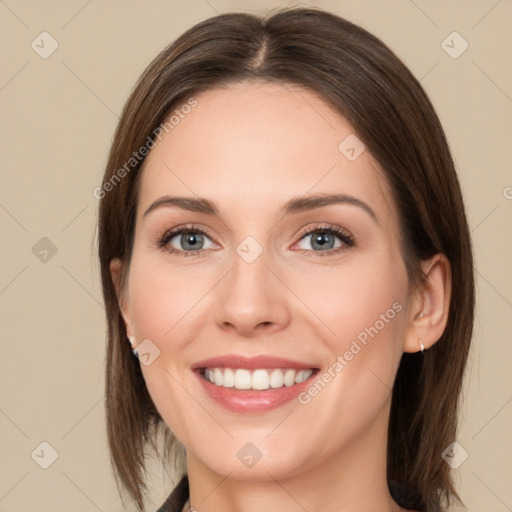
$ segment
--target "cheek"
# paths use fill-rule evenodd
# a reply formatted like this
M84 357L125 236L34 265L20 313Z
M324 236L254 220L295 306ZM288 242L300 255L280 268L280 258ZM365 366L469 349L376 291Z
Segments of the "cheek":
M297 283L298 294L308 306L318 317L317 321L327 353L331 355L326 363L330 374L325 377L330 382L318 403L322 402L327 410L338 410L341 406L349 416L354 411L371 415L381 408L391 392L396 371L401 357L408 286L405 267L401 260L390 256L344 265L338 273L326 268L324 276L317 274L314 280L310 278ZM317 390L311 390L312 395L316 396ZM361 409L361 403L365 403L366 407ZM308 401L310 397L305 396L303 400Z
M212 286L208 279L210 273L203 273L198 279L192 266L177 271L162 256L155 258L152 254L142 252L134 252L130 269L129 281L130 309L135 329L135 334L138 344L149 339L155 347L157 357L148 365L141 363L141 368L148 391L164 421L179 439L188 439L182 413L177 415L175 411L187 411L191 406L191 397L187 390L189 358L187 345L197 336L203 324L198 317L201 313L203 304L201 300Z
M196 306L200 303L202 297L208 291L208 283L206 279L194 277L194 272L189 269L177 270L171 267L162 256L158 259L142 256L138 258L135 254L130 271L130 283L129 281L131 311L138 339L149 338L159 345L171 348L179 343L181 336L175 336L185 324L193 323Z
M325 319L335 333L329 336L329 344L334 360L338 360L343 367L339 373L341 377L333 387L345 388L346 407L350 410L361 410L360 406L361 400L368 405L366 411L370 414L381 406L391 393L396 372L401 356L405 322L406 303L408 292L407 274L401 259L392 257L374 261L373 265L355 266L349 269L328 285L325 296L330 298L324 300L329 306ZM346 392L349 386L350 393Z
M194 315L193 303L197 302L195 287L188 286L183 274L172 272L152 263L147 259L134 257L130 271L130 307L138 343L146 343L152 353L150 364L144 364L144 354L140 355L142 372L148 392L164 421L179 439L186 439L186 433L181 414L176 414L176 411L186 411L190 404L190 397L184 390L183 384L186 378L184 366L183 355L188 337L183 332Z
M354 258L351 262L341 263L338 269L331 267L323 267L316 271L314 276L307 276L305 271L299 279L291 274L287 278L293 281L296 294L316 317L319 326L325 334L330 347L338 353L348 350L351 341L358 338L364 343L365 335L369 337L368 330L376 334L372 327L376 327L380 334L395 333L402 327L403 315L398 314L404 309L408 288L405 268L400 258L383 255L379 258Z

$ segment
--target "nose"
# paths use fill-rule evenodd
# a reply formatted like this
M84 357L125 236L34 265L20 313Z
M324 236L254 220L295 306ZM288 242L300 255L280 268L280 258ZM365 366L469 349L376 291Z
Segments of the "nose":
M239 336L250 337L257 336L263 332L270 333L286 327L290 320L290 311L287 299L287 289L280 279L276 276L276 272L269 267L265 251L250 263L236 253L233 259L233 267L217 288L215 320L221 329L235 331Z

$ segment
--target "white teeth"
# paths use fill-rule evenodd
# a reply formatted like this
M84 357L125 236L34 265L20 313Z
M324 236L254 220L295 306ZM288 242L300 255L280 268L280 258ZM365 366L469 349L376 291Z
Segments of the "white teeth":
M218 368L215 368L214 371L214 382L217 386L221 386L223 383L223 375L222 371Z
M269 373L265 370L259 369L255 370L252 376L252 386L251 384L252 389L261 390L265 390L269 388Z
M243 369L237 369L235 373L234 381L236 389L251 389L251 374L249 370ZM217 385L221 385L223 384L216 384Z
M232 369L228 368L227 367L224 371L222 386L225 387L230 388L235 386L235 375Z
M299 370L295 378L295 382L298 383L300 383L307 379L308 376L310 376L306 374L307 370Z
M258 369L254 370L242 369L218 368L207 368L204 372L205 379L218 386L243 390L253 389L254 390L266 390L270 388L280 388L284 386L289 387L303 382L309 378L313 373L313 369L303 369L299 370L291 369Z
M285 372L283 379L286 386L291 386L295 384L296 371L291 369L290 369Z
M270 377L270 381L269 383L271 388L279 388L283 386L284 382L283 372L282 371L278 369L274 369L271 374Z

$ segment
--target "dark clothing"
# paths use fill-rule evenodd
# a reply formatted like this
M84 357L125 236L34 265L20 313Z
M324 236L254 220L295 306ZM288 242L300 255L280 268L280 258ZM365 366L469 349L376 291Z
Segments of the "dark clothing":
M162 505L156 512L181 512L186 502L189 498L189 488L188 475L185 474L177 485L170 494L166 500Z
M419 493L407 489L403 486L394 482L390 482L389 486L390 492L393 498L401 507L420 512L437 512L436 510L428 511ZM156 512L181 512L184 505L189 498L189 488L188 475L184 475L178 484L163 504Z

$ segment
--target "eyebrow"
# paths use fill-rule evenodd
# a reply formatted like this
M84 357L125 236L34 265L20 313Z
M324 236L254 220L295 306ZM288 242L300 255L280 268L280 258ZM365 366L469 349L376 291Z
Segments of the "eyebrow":
M361 200L353 196L345 194L313 194L311 195L295 197L286 202L283 206L280 213L284 216L288 214L312 210L335 204L346 204L356 206L364 210L379 225L379 220L376 214L368 204ZM205 198L183 197L165 195L154 201L143 214L143 218L158 208L166 206L174 206L185 210L213 216L219 215L219 210L215 203Z

